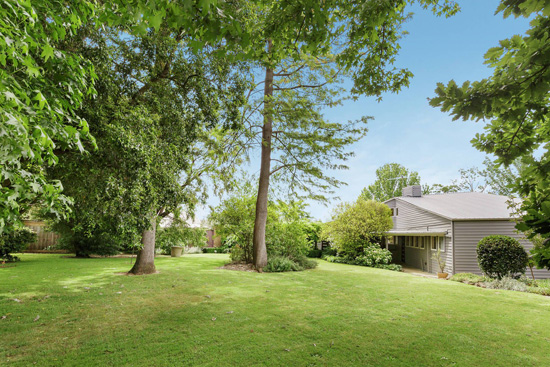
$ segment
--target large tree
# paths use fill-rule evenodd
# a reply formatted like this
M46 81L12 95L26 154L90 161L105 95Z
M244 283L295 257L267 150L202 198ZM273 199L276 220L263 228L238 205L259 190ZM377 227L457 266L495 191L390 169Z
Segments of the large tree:
M389 163L384 165L376 170L376 178L375 182L362 190L360 196L366 200L374 200L382 202L394 197L401 196L403 188L412 185L420 185L420 177L418 172L409 170L402 165L395 163Z
M50 171L52 175L67 183L66 192L75 198L74 213L70 220L64 223L77 242L84 237L98 237L118 242L142 242L132 272L138 274L154 272L155 229L158 220L183 205L187 211L192 210L197 198L196 184L207 169L214 166L225 167L223 159L231 154L231 148L221 154L217 137L223 134L223 126L232 124L238 119L244 85L239 71L233 65L213 56L216 47L206 47L201 51L191 53L185 33L175 33L167 27L161 26L158 31L150 30L147 34L133 36L120 27L95 31L75 43L89 59L93 60L98 72L97 97L86 101L81 113L90 122L92 133L96 138L98 149L87 155L63 154L59 165ZM212 160L206 165L196 162L211 156Z
M338 162L350 156L344 149L366 132L365 128L354 123L330 123L323 118L320 110L338 104L338 93L349 92L349 96L372 95L380 99L383 92L397 92L408 85L411 72L392 66L399 48L398 41L401 36L400 26L408 17L404 7L413 1L402 0L382 2L376 1L335 1L321 2L266 2L250 8L251 19L255 19L253 27L262 43L255 45L260 55L260 66L263 71L263 79L257 84L263 86L261 103L253 106L252 111L260 110L262 118L254 124L260 131L261 158L254 230L254 265L259 271L267 264L267 253L265 239L269 188L272 174L286 175L290 190L303 191L315 198L321 198L314 189L327 190L342 183L324 174L323 169L346 168ZM433 12L451 14L457 9L452 2L420 1L423 7L433 6ZM349 76L353 81L353 85L347 92L332 87L340 82L339 76ZM273 152L280 152L279 156L272 156Z

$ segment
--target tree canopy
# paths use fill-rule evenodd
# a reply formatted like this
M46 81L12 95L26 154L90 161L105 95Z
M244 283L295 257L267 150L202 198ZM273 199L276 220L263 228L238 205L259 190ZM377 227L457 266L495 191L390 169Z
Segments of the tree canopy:
M366 200L373 200L382 202L395 197L402 196L402 188L413 185L420 185L420 177L417 171L412 171L397 163L389 163L384 165L376 170L376 178L375 182L362 190L360 196Z
M351 256L355 256L362 253L364 249L379 241L393 226L390 208L386 205L377 201L369 200L359 197L354 203L341 203L338 207L334 209L331 220L323 226L323 231L325 235L339 252Z

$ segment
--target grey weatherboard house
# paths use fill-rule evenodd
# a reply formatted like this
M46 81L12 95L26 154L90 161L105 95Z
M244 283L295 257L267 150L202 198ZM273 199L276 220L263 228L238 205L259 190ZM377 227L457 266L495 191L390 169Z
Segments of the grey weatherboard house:
M392 211L393 227L388 233L387 247L392 253L394 262L399 263L428 272L437 273L439 269L437 262L432 256L439 248L446 263L445 273L453 274L466 272L481 274L478 264L476 250L478 242L483 238L490 235L506 235L517 239L528 251L533 245L515 230L515 223L511 217L512 211L508 208L509 197L475 192L438 194L422 196L420 186L411 186L403 189L403 196L390 199L385 202ZM550 278L550 272L546 270L534 270L535 278ZM529 271L525 274L530 275Z

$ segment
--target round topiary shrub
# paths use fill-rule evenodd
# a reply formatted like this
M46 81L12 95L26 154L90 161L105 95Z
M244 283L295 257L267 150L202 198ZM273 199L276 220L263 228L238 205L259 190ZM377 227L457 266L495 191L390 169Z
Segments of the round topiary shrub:
M524 274L528 261L528 257L527 253L521 244L515 239L511 237L500 235L492 235L484 238L478 243L477 250L477 256L479 265L482 271L488 276L492 278L514 277L518 274Z

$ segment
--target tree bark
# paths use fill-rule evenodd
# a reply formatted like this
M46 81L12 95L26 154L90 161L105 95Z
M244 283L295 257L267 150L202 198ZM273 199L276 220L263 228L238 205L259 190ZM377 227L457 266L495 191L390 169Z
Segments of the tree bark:
M133 266L129 273L137 275L150 274L156 273L156 270L154 262L155 248L156 226L156 216L153 216L151 220L151 228L143 231L142 236L142 249L138 252L137 256L136 261Z
M273 81L274 73L273 68L267 67L266 70L264 96L264 121L262 131L261 164L255 216L253 244L253 261L255 268L260 272L267 263L267 252L265 238L267 217L268 195L270 175L271 156L272 122L271 99L273 95ZM272 46L272 41L268 39L268 54L271 50Z

